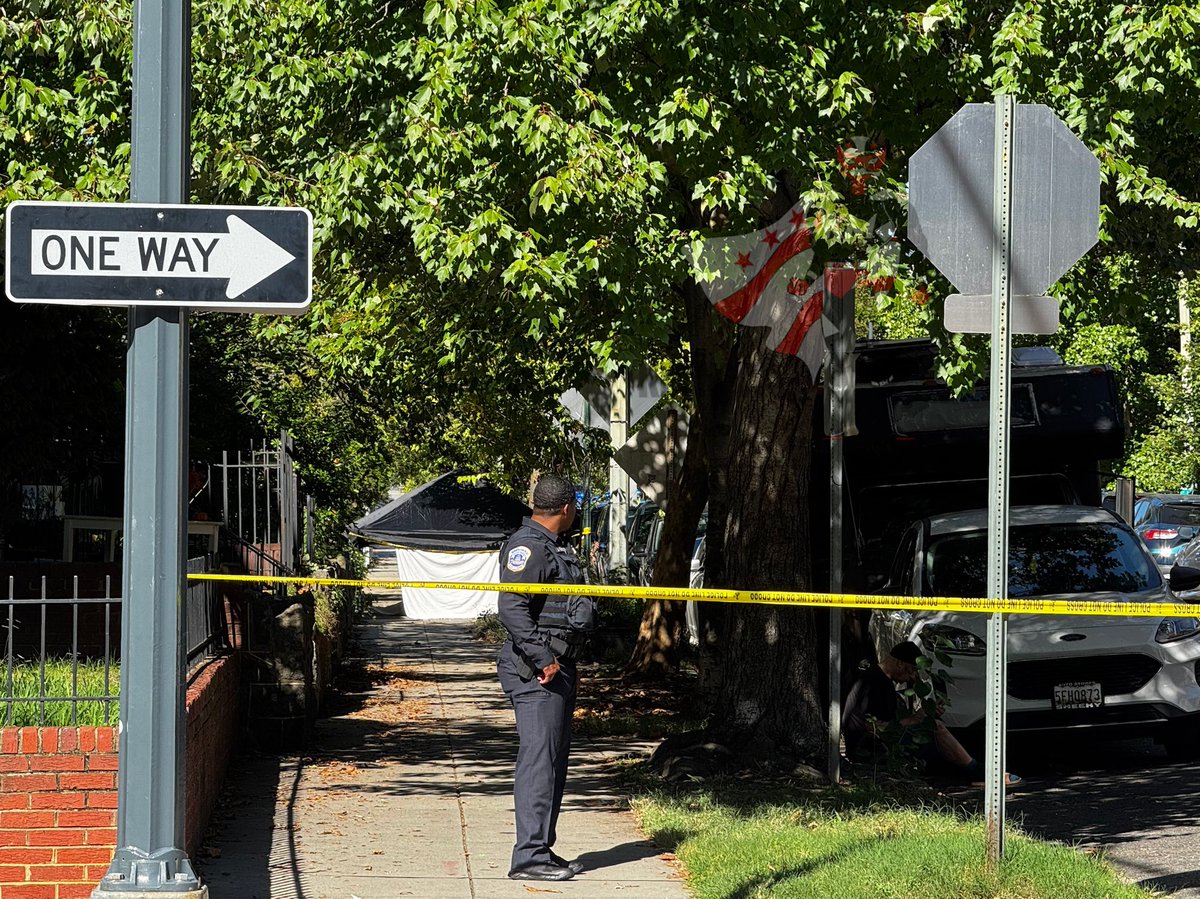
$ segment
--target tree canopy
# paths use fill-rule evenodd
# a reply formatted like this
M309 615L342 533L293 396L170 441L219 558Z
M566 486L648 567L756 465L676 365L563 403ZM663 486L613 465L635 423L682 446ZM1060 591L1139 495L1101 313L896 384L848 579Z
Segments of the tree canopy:
M1200 87L1197 3L894 2L650 0L429 0L418 7L362 0L201 0L194 5L192 197L201 203L300 204L313 210L316 231L315 302L303 318L197 316L194 377L210 391L212 428L291 426L309 474L341 508L359 506L388 479L461 464L520 485L534 468L569 458L573 437L557 409L557 396L592 370L650 361L681 375L672 384L704 426L698 476L715 508L709 530L714 579L767 586L808 585L808 560L792 552L757 560L754 536L805 527L800 473L809 463L803 435L815 386L792 359L771 357L759 333L734 330L712 312L692 278L698 240L753 231L800 199L818 216L815 265L845 259L892 280L890 290L860 299L879 336L929 332L941 342L943 374L961 384L985 371L986 339L946 335L939 324L946 282L912 249L890 254L886 223L904 235L906 159L965 102L987 102L998 89L1053 108L1101 161L1103 243L1059 284L1064 326L1054 340L1070 361L1111 363L1124 377L1136 426L1127 468L1165 484L1172 469L1198 470L1189 432L1195 380L1179 378L1178 300L1192 298L1199 206L1193 148ZM0 199L122 200L128 196L130 5L116 0L17 0L0 11ZM773 656L783 708L769 737L792 749L816 745L815 628L805 619L791 655ZM45 341L64 350L120 342L109 312L47 312ZM735 660L792 626L786 612L738 612L729 623ZM863 190L839 164L838 149L857 136L883 150L888 164ZM729 475L735 472L771 502L731 507ZM109 371L86 389L113 403L120 376ZM15 402L21 381L4 361L0 389ZM743 704L749 731L766 717L758 700ZM29 328L0 332L0 344L31 340ZM750 403L769 390L781 395L772 405Z

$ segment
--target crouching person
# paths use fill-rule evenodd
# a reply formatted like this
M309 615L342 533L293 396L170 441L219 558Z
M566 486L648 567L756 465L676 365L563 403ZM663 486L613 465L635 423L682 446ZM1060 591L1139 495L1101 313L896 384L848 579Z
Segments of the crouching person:
M946 727L937 711L914 708L902 690L915 683L918 677L917 659L921 656L920 648L911 641L903 641L892 648L890 654L866 670L853 685L844 704L842 725L847 757L860 760L885 751L888 743L899 745L926 763L936 762L945 764L971 782L981 781L984 774L982 766ZM1006 787L1021 783L1021 777L1006 773Z

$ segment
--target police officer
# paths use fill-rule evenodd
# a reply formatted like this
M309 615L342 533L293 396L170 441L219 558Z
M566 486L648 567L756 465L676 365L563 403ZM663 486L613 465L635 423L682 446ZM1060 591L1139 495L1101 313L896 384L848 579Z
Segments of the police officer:
M523 880L568 880L583 869L581 864L565 860L552 851L567 772L571 722L576 696L576 656L583 637L572 627L573 599L564 595L500 593L499 597L499 616L510 637L500 651L497 666L500 682L514 709L519 740L514 786L516 837L509 878ZM533 492L533 513L500 549L501 583L584 583L581 566L565 536L575 520L575 492L571 482L550 473L541 476Z

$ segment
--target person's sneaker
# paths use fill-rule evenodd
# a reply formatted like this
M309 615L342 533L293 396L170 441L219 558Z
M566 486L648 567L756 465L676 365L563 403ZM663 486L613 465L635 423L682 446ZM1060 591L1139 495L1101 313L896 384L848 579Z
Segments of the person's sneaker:
M584 869L584 865L579 860L568 861L554 853L551 853L551 861L556 865L568 868L574 876L582 873Z
M510 870L507 876L511 879L518 880L557 881L563 881L571 879L575 874L570 867L547 863L535 863L516 869Z

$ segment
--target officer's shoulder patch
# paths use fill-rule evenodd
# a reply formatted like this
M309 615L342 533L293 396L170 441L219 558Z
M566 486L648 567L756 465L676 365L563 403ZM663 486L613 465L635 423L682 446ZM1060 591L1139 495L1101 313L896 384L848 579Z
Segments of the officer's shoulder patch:
M516 546L509 550L506 566L510 571L517 572L523 571L531 555L531 551L529 547L525 546Z

